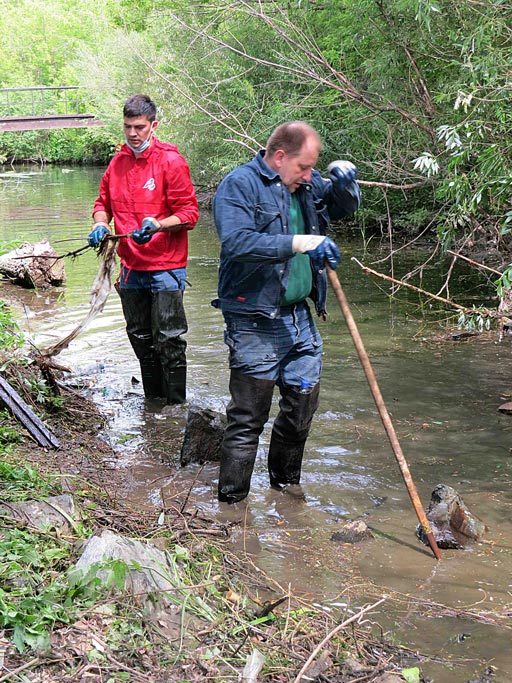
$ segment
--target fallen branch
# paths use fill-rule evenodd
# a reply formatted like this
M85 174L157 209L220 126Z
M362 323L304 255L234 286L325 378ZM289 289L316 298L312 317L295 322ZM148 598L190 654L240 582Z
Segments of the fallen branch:
M68 256L75 257L81 253L90 248L88 244L78 249L60 255L56 255L42 254L37 256L38 259L53 259L55 262ZM29 257L25 256L17 256L12 258L14 260L25 260ZM81 239L80 237L76 239Z
M40 661L39 657L32 659L22 665L17 667L17 668L10 671L6 674L0 677L0 683L11 679L19 673L27 669L32 667Z
M400 286L406 287L435 300L436 300L456 309L472 315L475 313L475 309L457 304L451 300L444 298L403 281L391 277L378 272L364 265L356 258L353 256L351 260L358 264L363 271L385 280L389 281ZM486 309L478 309L479 314L486 317L501 317L498 311Z
M173 233L190 226L190 221L181 223L169 226L161 226L153 228L148 230L148 234L152 235L159 232L169 232ZM132 237L134 232L139 232L137 230L126 233L110 234L105 235L104 239L107 240L116 242L122 239L128 238Z
M503 273L497 270L475 261L459 253L447 249L447 253L452 255L457 258L459 258L479 268L484 269L497 275L501 277Z
M374 181L364 181L358 179L358 184L363 186L370 187L376 187L386 189L403 190L401 191L415 189L433 185L433 181L429 180L421 181L414 183L399 184L393 183Z
M57 439L8 382L7 380L0 376L0 401L4 403L9 409L12 414L27 430L30 434L41 447L59 449L60 445Z
M363 615L369 611L374 609L381 604L386 601L387 597L384 597L371 605L364 607L357 613L344 621L332 630L317 646L313 651L295 679L293 683L301 683L301 680L307 670L317 655L322 649L336 634L342 630L349 624L355 621L359 621Z

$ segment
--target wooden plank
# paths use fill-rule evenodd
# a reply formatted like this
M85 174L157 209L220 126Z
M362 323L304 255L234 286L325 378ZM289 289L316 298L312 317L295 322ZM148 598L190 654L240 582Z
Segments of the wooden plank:
M4 402L15 418L19 420L35 439L39 445L43 447L56 449L60 448L60 444L56 438L45 426L32 410L4 378L0 376L0 400Z

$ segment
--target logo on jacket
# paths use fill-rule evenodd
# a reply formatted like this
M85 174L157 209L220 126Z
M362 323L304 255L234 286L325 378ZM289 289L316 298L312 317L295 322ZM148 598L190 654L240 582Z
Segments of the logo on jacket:
M143 189L147 189L151 191L153 191L154 190L156 186L154 178L149 178L151 179L147 180L143 187Z

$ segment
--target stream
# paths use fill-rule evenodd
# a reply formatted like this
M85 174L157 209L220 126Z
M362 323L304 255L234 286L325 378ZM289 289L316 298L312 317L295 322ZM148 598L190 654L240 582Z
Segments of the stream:
M388 273L389 262L372 264L383 257L377 245L336 238L344 258L338 272L424 507L439 482L455 487L470 510L490 527L484 541L462 550L442 550L440 563L415 537L416 517L335 296L329 291L327 321L318 323L325 344L320 406L307 444L301 481L305 500L269 489L265 455L271 426L264 428L248 501L235 506L219 505L216 499L218 465L176 467L180 455L167 447L183 434L184 420L143 399L138 365L126 336L119 298L112 292L102 313L57 359L90 385L95 400L109 418L105 437L116 447L116 465L126 471L125 497L158 512L177 492L190 489L190 502L216 521L239 521L230 546L251 555L253 562L282 586L331 611L360 607L353 597L360 581L373 584L371 601L392 591L430 601L437 618L427 618L424 605L415 610L404 600L404 611L381 605L373 616L400 644L427 658L419 664L423 674L437 683L464 683L480 675L487 665L495 667L495 682L512 681L511 619L500 624L457 616L464 608L512 616L512 504L511 477L512 417L496 410L511 397L512 337L498 341L496 332L455 340L446 330L430 321L430 306L407 291L390 300L388 284L365 275L350 257ZM60 254L85 246L91 223L90 214L103 168L42 168L30 166L0 171L0 241L48 239ZM184 297L188 320L188 396L190 403L223 411L229 399L227 355L221 314L209 304L216 294L219 245L210 213L204 211L196 228L190 234L189 286ZM66 258L67 284L49 291L25 290L2 281L0 297L12 305L24 334L40 349L56 342L77 325L88 313L90 288L99 267L95 253L90 249L75 259ZM362 518L374 532L374 539L347 548L330 539L343 522ZM450 288L463 292L465 305L479 302L482 295L471 272L461 268L455 275ZM409 252L394 264L398 274L406 272L422 255ZM427 273L420 286L432 291L439 289L443 274ZM453 610L435 611L440 604Z

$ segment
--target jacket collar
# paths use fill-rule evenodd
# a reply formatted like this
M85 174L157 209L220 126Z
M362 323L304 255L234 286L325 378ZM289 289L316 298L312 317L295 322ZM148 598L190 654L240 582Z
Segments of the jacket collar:
M255 166L261 175L262 175L271 181L277 180L281 180L279 173L274 170L264 161L265 149L261 149L255 156L251 162L248 163ZM312 186L311 182L305 182L300 185L298 189L299 191L303 188L311 191Z
M159 146L159 140L153 136L152 141L149 147L140 155L136 156L130 148L124 143L122 145L120 151L122 153L133 157L137 159L144 159L150 156L155 148Z
M280 179L280 175L274 170L264 161L265 149L261 149L256 155L250 163L256 166L258 172L269 180L273 180Z

